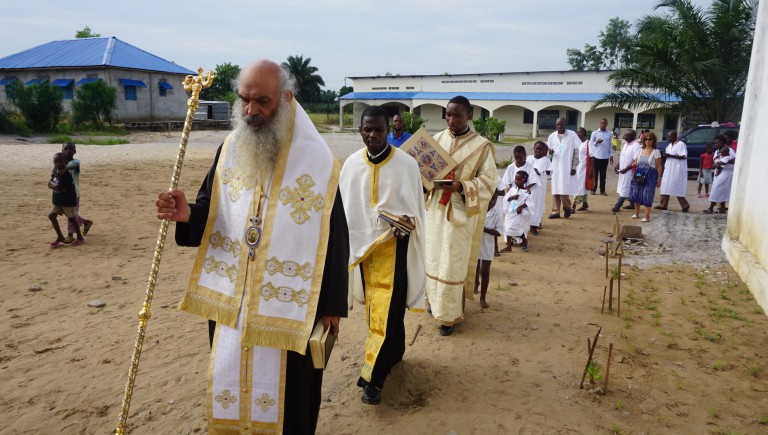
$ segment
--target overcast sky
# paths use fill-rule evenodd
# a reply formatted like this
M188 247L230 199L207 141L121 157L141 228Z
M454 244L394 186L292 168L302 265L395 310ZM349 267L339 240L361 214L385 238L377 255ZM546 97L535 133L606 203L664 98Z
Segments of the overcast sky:
M618 16L634 24L641 16L653 13L654 0L476 0L472 1L442 0L319 0L293 0L240 2L225 0L204 2L168 0L164 1L133 0L129 2L37 0L33 2L4 2L0 19L0 58L52 41L74 38L75 31L87 26L103 36L112 36L192 70L200 66L210 69L226 61L243 66L256 58L268 58L281 62L291 55L309 56L330 89L337 90L345 83L344 77L392 74L425 74L568 70L566 48L583 48L585 43L597 45L597 36L612 17ZM692 0L695 4L707 7L711 0Z

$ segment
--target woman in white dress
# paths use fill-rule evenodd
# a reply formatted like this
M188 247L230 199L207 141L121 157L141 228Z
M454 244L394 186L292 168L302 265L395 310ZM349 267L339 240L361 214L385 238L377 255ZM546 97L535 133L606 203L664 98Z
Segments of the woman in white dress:
M572 201L573 207L572 213L576 213L576 204L583 204L577 209L580 211L585 211L589 209L588 200L588 193L585 185L587 169L588 151L589 140L586 129L579 127L576 132L577 135L582 143L578 149L578 165L576 169L577 190L573 202Z
M713 183L709 198L710 202L709 208L704 210L704 213L712 214L715 204L719 203L719 207L718 212L723 214L727 212L725 205L730 199L730 195L736 156L736 152L728 146L727 140L724 136L720 135L715 138L715 147L717 150L713 159L715 174Z
M670 196L676 196L680 204L683 213L687 213L690 209L690 205L685 197L687 192L687 146L683 141L679 141L677 135L677 131L670 131L667 136L669 144L666 149L666 159L660 191L660 204L654 207L655 209L666 210L669 202Z

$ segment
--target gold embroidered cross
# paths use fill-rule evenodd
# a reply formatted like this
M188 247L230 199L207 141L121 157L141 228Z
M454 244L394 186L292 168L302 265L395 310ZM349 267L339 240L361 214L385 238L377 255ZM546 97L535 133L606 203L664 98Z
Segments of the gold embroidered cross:
M226 409L232 404L236 403L238 399L230 394L229 390L224 390L221 394L216 396L215 400L220 403L223 408Z
M317 211L323 208L324 204L323 196L315 192L311 189L315 184L309 174L305 174L296 179L298 187L293 190L286 186L281 189L279 199L283 205L290 205L294 209L290 214L295 223L300 225L307 221L310 217L308 212L312 210Z
M253 401L263 412L267 412L270 408L276 404L275 400L273 400L266 392L258 398Z
M231 185L228 195L232 202L236 202L241 196L241 189L245 188L247 190L253 189L255 185L255 178L246 176L240 171L238 169L229 167L222 172L222 183Z
M477 194L474 188L471 187L467 193L466 192L467 199L468 197L471 201L475 201L474 200L477 195Z

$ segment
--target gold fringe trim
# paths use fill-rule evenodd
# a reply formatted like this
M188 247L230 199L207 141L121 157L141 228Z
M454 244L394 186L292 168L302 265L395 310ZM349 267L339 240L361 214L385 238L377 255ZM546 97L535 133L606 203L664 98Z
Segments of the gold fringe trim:
M200 293L200 289L190 289L184 296L178 307L180 310L203 317L234 328L237 322L239 307L220 300L215 300L218 298L210 298ZM229 300L234 301L234 298L227 297Z

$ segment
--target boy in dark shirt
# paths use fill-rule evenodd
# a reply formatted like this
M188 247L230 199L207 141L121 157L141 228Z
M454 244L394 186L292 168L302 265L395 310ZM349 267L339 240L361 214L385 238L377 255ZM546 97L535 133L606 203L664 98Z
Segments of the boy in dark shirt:
M58 215L64 214L67 218L75 227L77 238L72 244L72 246L78 246L83 244L84 240L76 221L74 208L77 203L77 196L73 179L71 174L67 168L67 159L64 153L56 153L53 158L53 168L48 186L52 191L52 200L53 206L48 216L57 234L57 239L48 245L52 248L56 248L64 245L64 237L61 231L57 218Z

